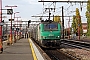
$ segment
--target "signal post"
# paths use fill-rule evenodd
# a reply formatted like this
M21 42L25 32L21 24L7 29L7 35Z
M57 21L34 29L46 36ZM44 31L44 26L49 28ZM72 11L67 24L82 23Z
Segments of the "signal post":
M16 6L7 6L9 5L5 6L6 7L11 7L11 9L7 9L7 14L10 15L11 15L11 20L10 18L11 24L11 28L10 37L8 45L12 44L13 40L12 42L12 19L13 21L12 16L13 12L12 8L14 7L18 7Z
M20 17L14 17L17 18L17 29L16 27L17 35L17 41L19 39L18 34L19 29L18 26L18 21L19 23L18 18L22 18ZM15 22L15 21L14 20L14 22Z

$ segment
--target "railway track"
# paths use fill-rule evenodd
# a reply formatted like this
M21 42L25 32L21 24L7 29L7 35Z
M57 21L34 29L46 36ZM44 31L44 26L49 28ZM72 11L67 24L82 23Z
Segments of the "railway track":
M76 57L69 54L63 52L63 51L56 49L54 50L45 50L46 54L52 59L50 60L79 60L81 59L77 58Z
M49 48L51 49L47 48L42 48L34 41L33 41L40 51L43 56L46 60L81 60L69 54L64 52L59 49L54 49L56 48L53 49Z
M78 41L70 40L63 39L65 40L61 40L61 44L62 44L74 47L82 49L89 50L90 52L90 43L82 42Z

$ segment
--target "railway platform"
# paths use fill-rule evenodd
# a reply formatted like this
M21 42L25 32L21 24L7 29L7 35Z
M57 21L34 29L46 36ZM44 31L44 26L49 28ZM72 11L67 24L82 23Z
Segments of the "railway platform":
M33 43L30 39L26 39L24 38L17 41L17 42L12 45L8 46L7 46L5 41L3 44L3 50L4 50L2 54L0 54L0 60L44 60L42 56L38 50L37 47L35 47ZM38 54L38 55L37 56L37 54Z

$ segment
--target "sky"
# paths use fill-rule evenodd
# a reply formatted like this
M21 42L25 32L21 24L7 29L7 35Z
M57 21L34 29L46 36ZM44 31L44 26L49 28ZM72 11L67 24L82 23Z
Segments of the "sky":
M21 16L22 19L28 20L32 17L31 16L36 14L40 12L41 12L42 8L42 7L41 3L38 3L38 0L2 0L3 9L10 9L10 7L5 7L6 5L11 6L16 6L18 7L13 7L14 12L19 12L21 13L15 15L18 16L16 17Z
M15 6L15 5L18 7L13 7L13 12L19 12L21 13L17 13L16 16L16 17L20 17L18 16L22 17L20 19L24 20L23 21L27 20L25 21L31 20L35 20L35 21L40 19L38 18L30 17L34 15L34 16L39 15L43 15L40 13L43 13L43 7L48 7L51 6L49 7L54 7L54 5L50 6L52 3L48 2L50 3L44 3L44 6L43 5L43 3L39 2L37 1L39 0L2 0L2 5L3 7L1 8L6 9L10 9L10 7L5 7L6 5L11 6ZM51 11L52 15L54 14L57 15L61 15L59 16L63 15L61 13L62 10L61 7L64 6L64 15L66 16L70 15L71 16L75 15L75 12L69 12L71 11L75 11L76 8L79 8L80 9L80 4L75 3L77 4L73 3L56 3L56 7L55 5L56 11L55 9L56 12ZM81 16L84 16L82 18L82 22L86 22L85 11L86 13L86 3L85 3L83 4L82 5L82 11L80 10L81 14L80 12ZM3 14L3 16L7 16L7 18L4 18L7 22L9 18L10 20L10 15ZM63 18L67 21L65 21L65 26L68 25L68 18ZM3 12L4 13L6 13L5 9ZM79 0L82 1L87 1L85 0ZM48 15L48 13L45 14ZM73 17L69 18L72 19L72 18ZM68 0L64 0L66 1ZM72 1L74 0L70 0Z

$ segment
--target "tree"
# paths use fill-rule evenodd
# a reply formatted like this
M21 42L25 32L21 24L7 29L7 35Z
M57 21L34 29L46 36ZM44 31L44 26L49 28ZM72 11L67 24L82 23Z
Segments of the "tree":
M84 34L83 33L82 26L81 17L79 11L78 7L77 9L76 7L76 27L78 34L80 31L80 35Z
M78 7L77 9L76 7L76 16L73 16L73 24L72 22L73 33L76 33L77 36L77 32L79 35L79 31L81 36L83 33L82 27L81 18L79 11Z
M72 23L73 33L75 34L77 32L76 27L76 16L74 14Z
M87 7L86 15L87 21L87 36L90 36L90 0L88 0Z

